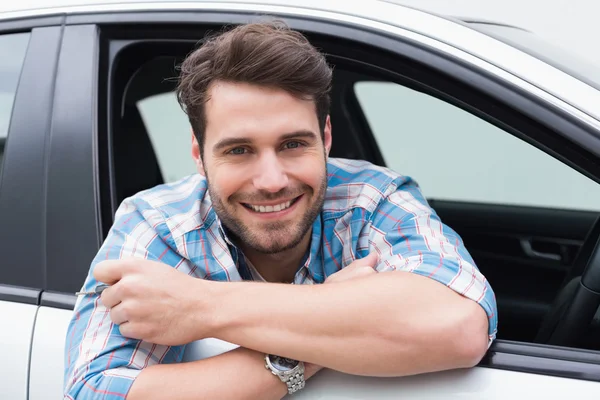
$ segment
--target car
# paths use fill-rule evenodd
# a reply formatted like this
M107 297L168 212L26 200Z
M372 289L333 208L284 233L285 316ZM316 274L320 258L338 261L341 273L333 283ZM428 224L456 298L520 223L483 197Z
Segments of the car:
M596 398L600 392L600 254L597 248L600 236L600 69L549 45L529 31L500 23L436 15L389 1L340 2L332 0L163 1L57 0L49 7L41 0L0 4L0 255L0 317L3 322L0 332L0 398L14 400L50 400L63 398L64 350L76 296L111 225L116 208L126 198L145 189L195 172L189 152L189 125L174 96L178 64L204 35L231 25L274 17L301 31L325 53L334 70L331 114L333 130L332 156L370 161L415 178L441 220L458 232L497 295L499 334L477 367L396 378L361 377L325 370L309 380L305 389L292 396L299 399L423 399ZM205 358L236 348L234 344L210 338L186 345L184 361Z

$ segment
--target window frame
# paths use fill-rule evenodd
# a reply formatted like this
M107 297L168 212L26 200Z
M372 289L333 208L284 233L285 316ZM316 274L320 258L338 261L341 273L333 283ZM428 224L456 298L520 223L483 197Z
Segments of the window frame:
M46 280L40 304L55 303L61 293L67 293L72 296L83 284L82 271L87 271L103 240L100 228L99 199L101 190L98 169L98 130L102 128L98 116L99 100L98 96L99 74L99 32L96 24L84 25L68 25L64 26L55 84L55 100L52 111L52 124L47 150L48 166L47 170L46 207L53 212L47 214L45 227L46 241ZM77 232L77 246L73 246L73 232ZM65 307L75 303L71 300Z
M0 253L3 257L2 269L0 269L0 299L29 304L38 304L41 291L45 287L46 273L46 239L44 230L46 213L45 178L47 163L45 146L49 133L54 91L54 81L62 31L60 26L38 26L39 20L0 22L0 34L30 32L30 37L15 96L6 143L0 185L0 228ZM44 23L59 22L55 19L44 19ZM37 65L48 65L48 68L38 69ZM23 160L27 160L25 169Z

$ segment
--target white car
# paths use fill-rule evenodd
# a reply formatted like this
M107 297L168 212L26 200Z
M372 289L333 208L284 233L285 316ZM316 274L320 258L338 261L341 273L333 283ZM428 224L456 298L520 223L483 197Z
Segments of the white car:
M457 230L498 296L499 336L477 368L387 379L352 376L325 370L309 381L305 389L292 397L300 399L437 399L598 398L600 394L600 255L596 250L600 234L600 76L599 67L587 65L545 43L528 31L496 23L443 17L384 1L293 0L138 2L99 0L55 0L51 8L32 0L0 4L0 254L0 398L8 400L52 400L62 398L65 336L76 296L121 200L135 192L195 171L189 154L189 126L173 95L177 64L205 34L225 25L260 20L271 14L306 34L335 67L332 109L334 140L331 156L366 159L414 177L443 221ZM186 346L185 361L228 351L234 345L209 338Z

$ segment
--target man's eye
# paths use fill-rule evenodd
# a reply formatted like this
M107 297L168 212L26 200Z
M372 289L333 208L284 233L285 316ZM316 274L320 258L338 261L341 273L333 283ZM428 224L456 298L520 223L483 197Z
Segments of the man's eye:
M239 147L237 148L232 149L227 153L234 155L241 155L245 154L246 150L245 148Z
M303 144L301 142L297 141L290 141L285 144L285 148L290 149L295 149L301 147Z

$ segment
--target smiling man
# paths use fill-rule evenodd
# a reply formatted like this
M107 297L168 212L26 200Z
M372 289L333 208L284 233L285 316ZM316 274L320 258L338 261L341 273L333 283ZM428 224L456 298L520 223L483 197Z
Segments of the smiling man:
M177 93L193 129L192 152L199 173L143 192L123 201L107 239L93 261L83 289L91 292L101 283L112 285L99 296L95 294L79 297L66 339L65 397L72 399L246 399L278 399L303 388L306 381L323 367L364 376L401 376L476 365L496 336L496 304L492 289L478 270L458 235L439 220L412 179L363 161L330 158L332 127L329 116L329 94L332 73L323 56L301 35L278 24L246 24L209 39L183 62ZM186 343L214 337L240 346L234 350L204 360L181 362Z

